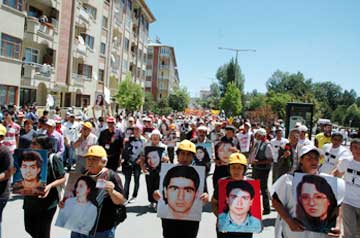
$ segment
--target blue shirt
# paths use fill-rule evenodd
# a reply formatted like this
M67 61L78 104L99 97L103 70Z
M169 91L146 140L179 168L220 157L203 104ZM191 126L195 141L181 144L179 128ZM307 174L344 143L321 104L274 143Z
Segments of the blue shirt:
M262 225L260 220L250 215L248 215L245 221L241 224L237 224L232 221L230 216L229 213L221 213L218 217L218 228L220 232L242 232L259 233L262 229Z

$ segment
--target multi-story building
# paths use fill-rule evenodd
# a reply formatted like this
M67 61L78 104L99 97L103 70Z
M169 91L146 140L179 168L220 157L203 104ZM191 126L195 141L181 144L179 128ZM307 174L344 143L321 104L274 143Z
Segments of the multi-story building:
M169 96L173 90L179 88L179 76L178 72L176 59L175 54L174 47L162 44L158 41L155 43L150 43L148 46L148 56L146 72L145 91L152 94L154 99L158 101L162 98L165 98Z
M145 80L146 58L146 45L148 37L149 24L156 20L143 0L75 0L71 1L51 0L27 0L25 5L25 0L0 0L0 21L10 23L0 25L1 43L0 68L3 72L0 77L0 104L22 104L37 102L38 105L45 105L48 94L54 95L56 105L65 107L72 106L85 106L93 104L97 95L104 94L105 88L110 89L112 97L116 94L117 85L128 71L132 72L135 81L143 84Z

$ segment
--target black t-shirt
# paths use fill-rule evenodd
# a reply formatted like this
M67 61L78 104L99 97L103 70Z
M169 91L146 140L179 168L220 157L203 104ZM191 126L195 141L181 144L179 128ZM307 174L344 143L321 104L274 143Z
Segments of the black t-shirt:
M117 157L119 158L122 151L123 141L123 137L120 130L116 130L112 132L109 131L109 129L105 129L105 130L101 132L98 141L99 146L103 146L107 153L108 157Z
M0 173L2 173L9 169L9 167L13 165L13 157L9 149L5 146L1 144L0 145ZM9 189L9 179L5 180L0 182L0 199L8 199L10 194Z
M104 193L104 199L102 203L100 215L97 227L96 232L100 232L112 229L114 226L114 211L117 205L115 205L112 201L110 197L107 193ZM124 193L123 187L121 179L118 174L113 171L109 169L106 173L108 174L103 176L108 176L107 180L111 181L115 184L114 190L121 193L121 194L125 194Z

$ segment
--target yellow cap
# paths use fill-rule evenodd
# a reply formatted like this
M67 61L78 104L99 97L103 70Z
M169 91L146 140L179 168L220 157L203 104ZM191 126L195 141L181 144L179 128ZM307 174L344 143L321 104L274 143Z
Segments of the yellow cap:
M175 129L176 128L175 124L170 124L169 127L171 129Z
M0 136L5 136L7 132L7 130L1 123L0 125Z
M228 164L241 164L247 166L247 158L241 153L234 153L230 155Z
M93 156L103 158L103 157L107 157L107 154L105 150L102 146L96 145L92 146L88 149L88 150L87 154L84 156L88 157Z
M89 122L85 122L84 124L83 122L83 127L87 127L88 129L92 129L92 124Z
M195 154L196 154L196 148L195 144L188 140L184 140L180 142L178 146L178 150L189 151Z

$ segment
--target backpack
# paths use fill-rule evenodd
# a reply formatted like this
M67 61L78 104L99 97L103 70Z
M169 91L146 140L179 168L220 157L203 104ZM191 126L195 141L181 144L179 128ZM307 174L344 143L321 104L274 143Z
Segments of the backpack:
M58 194L59 201L61 201L64 195L64 192L65 184L61 184L63 185L60 185L56 187ZM54 170L53 164L53 160L54 156L57 156L55 155L57 154L54 153L50 154L49 158L49 162L51 166L51 171L54 178L56 181L56 176Z

